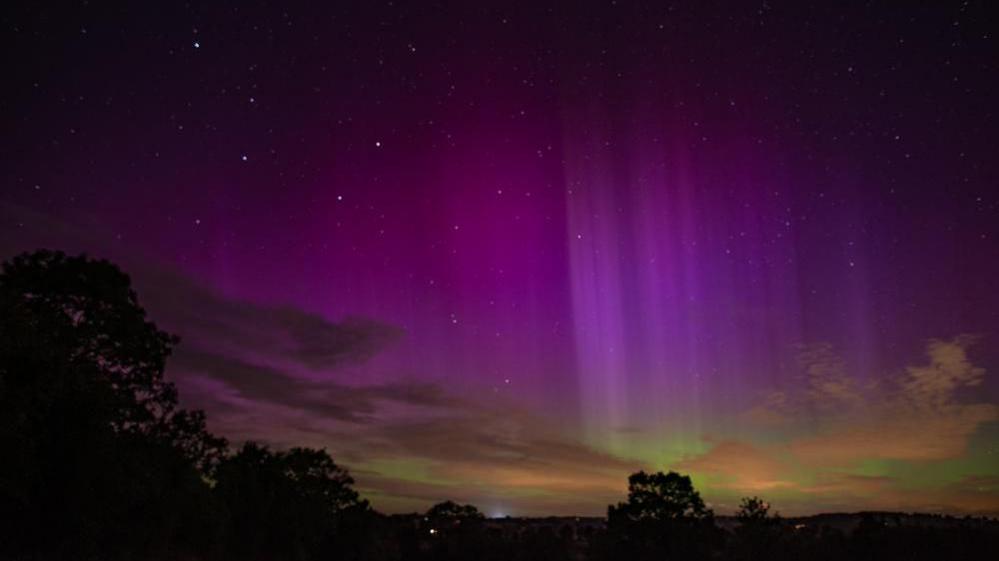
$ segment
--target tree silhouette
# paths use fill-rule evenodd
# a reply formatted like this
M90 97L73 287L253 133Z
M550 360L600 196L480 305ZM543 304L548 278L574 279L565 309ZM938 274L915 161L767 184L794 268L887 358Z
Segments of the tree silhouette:
M0 447L6 454L0 465L0 519L6 522L0 535L0 558L33 556L42 558L169 559L238 553L240 557L310 559L348 544L354 553L377 550L358 543L354 536L369 536L374 514L352 488L353 479L323 451L301 448L276 453L251 443L230 456L225 440L207 432L203 412L180 409L176 387L164 379L165 364L179 338L160 330L147 318L127 275L109 262L44 250L17 256L4 264L0 276ZM337 531L340 522L349 524L353 537Z
M760 498L755 496L742 498L736 515L739 525L735 530L735 539L732 545L732 558L750 560L771 558L779 553L778 549L782 535L781 520L778 514L770 514L771 505Z
M628 477L628 501L608 506L608 530L604 540L594 548L597 558L614 559L623 558L640 560L649 559L678 558L694 559L707 557L716 537L712 511L706 507L698 492L694 488L690 478L672 471L651 473L640 471Z
M742 526L762 524L763 523L771 524L775 522L779 522L779 514L769 515L771 505L758 497L754 496L742 498L736 516Z
M282 559L304 560L318 558L324 550L333 549L340 515L347 510L366 511L368 506L351 487L353 481L347 472L335 464L325 451L297 447L287 452L276 452L249 441L235 454L224 459L218 467L215 493L231 515L231 523L227 551L233 558Z
M0 282L0 447L8 456L0 465L0 516L13 522L5 531L0 551L13 552L33 550L69 553L77 557L100 551L104 557L142 555L165 543L172 549L206 541L215 525L207 520L190 524L213 512L204 502L210 497L197 466L213 464L222 454L226 443L205 431L203 414L178 409L176 388L162 378L166 360L177 339L148 321L127 276L111 263L47 251L19 255L3 265ZM153 512L155 516L137 517L138 512Z
M657 472L650 474L640 471L630 476L628 480L628 501L609 508L609 519L636 521L645 519L660 520L698 520L709 519L713 516L711 510L706 508L699 494L694 488L690 478L672 471L668 473Z
M448 521L461 520L472 520L483 519L484 517L474 505L467 504L461 505L449 500L434 505L427 511L426 516L432 520Z
M425 513L420 530L421 535L428 540L429 549L423 557L427 559L447 561L482 560L494 559L498 555L506 559L504 544L493 535L485 530L483 523L484 517L476 507L470 504L461 504L448 500L434 505Z

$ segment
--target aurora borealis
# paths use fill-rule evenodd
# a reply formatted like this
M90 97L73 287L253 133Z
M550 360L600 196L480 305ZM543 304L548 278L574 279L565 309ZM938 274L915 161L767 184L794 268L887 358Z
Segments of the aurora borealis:
M619 3L317 3L219 2L204 6L79 3L48 7L4 6L3 158L0 162L0 249L5 257L42 246L110 258L131 274L152 320L183 339L167 370L186 406L204 408L212 430L231 439L324 447L354 475L362 494L383 512L418 511L446 498L475 504L488 515L602 514L637 469L675 469L690 474L716 512L729 513L743 495L764 495L784 514L870 509L999 514L999 182L995 19L984 2L937 2L927 6L843 6L838 3Z

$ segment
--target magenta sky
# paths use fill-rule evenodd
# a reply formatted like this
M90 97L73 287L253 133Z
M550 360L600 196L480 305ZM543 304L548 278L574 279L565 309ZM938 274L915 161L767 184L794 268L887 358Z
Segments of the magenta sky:
M154 320L184 338L169 371L188 405L207 409L213 429L232 439L325 446L356 475L363 492L383 511L420 509L447 498L473 502L490 514L597 513L622 495L627 474L641 467L689 471L719 512L727 512L743 494L762 494L786 512L873 508L999 513L999 297L999 196L997 192L996 39L983 6L957 3L907 10L779 3L730 7L592 2L580 7L417 7L404 2L333 8L233 3L219 8L14 8L4 20L6 49L16 58L5 79L0 244L5 255L46 246L110 257L130 272Z

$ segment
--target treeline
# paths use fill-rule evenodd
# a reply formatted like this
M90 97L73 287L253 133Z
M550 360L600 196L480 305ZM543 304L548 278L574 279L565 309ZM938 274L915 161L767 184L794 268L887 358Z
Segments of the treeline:
M204 413L179 408L176 388L162 377L167 360L178 339L158 329L146 316L126 275L111 263L42 250L5 261L0 277L0 553L2 559L45 560L305 560L326 559L405 561L475 560L830 559L968 559L999 549L995 526L967 524L941 528L913 528L868 521L849 534L823 528L798 528L771 514L767 503L755 498L743 500L734 532L721 530L687 477L672 472L631 475L627 500L609 508L605 526L502 525L485 519L473 506L443 502L422 515L386 517L376 512L354 491L352 478L325 451L306 448L277 451L251 442L236 448L206 430Z
M631 485L627 502L610 508L613 513L599 525L586 520L560 519L486 520L480 517L458 519L416 515L394 517L384 536L393 560L496 561L512 560L565 561L583 560L604 561L702 560L707 561L902 561L976 560L992 557L999 543L999 523L982 519L939 518L936 525L923 525L894 516L862 515L855 527L847 529L789 521L770 511L769 505L757 497L743 499L731 529L722 529L709 510L680 512L682 508L700 502L687 477L674 473L635 474L630 481L639 479L663 481L664 486Z

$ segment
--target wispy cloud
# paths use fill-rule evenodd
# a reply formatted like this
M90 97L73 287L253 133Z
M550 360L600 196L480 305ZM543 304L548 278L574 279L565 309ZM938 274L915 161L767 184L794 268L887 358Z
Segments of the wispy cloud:
M730 492L754 493L768 491L829 508L868 505L873 508L928 507L976 512L999 512L999 494L990 480L976 488L973 483L958 488L920 486L918 493L901 478L865 473L863 468L873 462L894 462L916 472L944 462L966 459L973 434L987 423L999 421L999 407L994 403L962 399L963 390L981 385L986 371L972 363L967 352L977 338L965 334L949 340L927 341L925 359L894 375L866 380L851 374L829 344L804 347L800 356L805 384L802 391L776 390L764 394L758 403L741 415L743 420L756 424L770 438L763 444L734 439L717 442L705 453L684 459L679 465L707 478L712 488Z
M822 426L817 434L797 439L791 444L791 450L801 461L817 465L846 465L868 459L903 460L942 460L956 458L964 454L970 437L979 426L987 422L999 420L999 407L991 403L964 403L957 398L958 389L980 385L985 371L971 364L966 351L975 339L969 336L961 336L948 341L934 340L927 344L927 364L909 367L900 375L889 379L881 386L873 386L865 394L855 393L849 394L853 407L829 410L822 419ZM850 379L844 373L835 387L834 397L842 396L843 388L850 388Z

